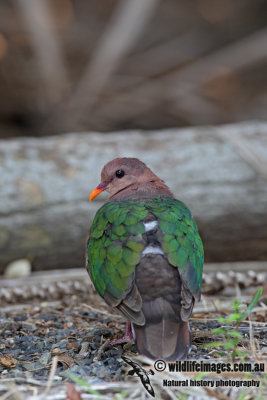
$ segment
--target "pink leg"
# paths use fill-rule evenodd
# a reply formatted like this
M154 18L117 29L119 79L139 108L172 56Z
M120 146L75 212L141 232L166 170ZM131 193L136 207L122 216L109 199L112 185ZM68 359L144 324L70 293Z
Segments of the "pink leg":
M134 342L131 326L131 324L130 322L126 322L125 333L123 337L118 339L116 339L110 342L110 345L114 345L123 343Z

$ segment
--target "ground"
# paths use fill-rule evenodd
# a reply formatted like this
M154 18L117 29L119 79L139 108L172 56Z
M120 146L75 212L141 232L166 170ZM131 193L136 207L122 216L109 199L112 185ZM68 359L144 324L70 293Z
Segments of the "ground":
M265 293L247 320L241 323L239 331L242 335L238 348L241 352L249 351L242 361L254 368L255 363L265 363L265 377L262 371L249 373L227 371L219 374L215 371L204 375L192 370L192 364L187 364L186 371L161 371L162 365L157 366L151 361L137 355L134 345L109 347L109 340L123 336L124 324L123 318L105 304L82 274L77 273L75 280L68 281L66 271L65 280L52 279L39 274L39 282L35 279L33 284L30 279L16 281L16 290L6 283L5 295L0 291L2 306L0 313L0 392L1 398L13 398L37 399L46 392L46 399L80 399L70 392L75 388L70 386L66 398L66 383L79 378L90 384L90 388L98 392L89 395L80 385L76 386L77 391L83 391L81 398L121 399L125 397L135 399L150 397L138 377L127 373L132 368L121 358L122 354L149 372L150 382L157 398L169 399L181 396L195 398L217 398L222 400L230 398L263 399L267 389L266 381L267 337L266 317L267 311ZM229 285L224 288L220 288L220 292L212 293L204 281L204 294L201 302L196 304L191 321L193 344L188 360L207 363L232 363L230 349L224 354L218 354L216 344L204 349L202 344L225 340L225 336L210 330L223 326L217 319L233 312L232 305L237 295L240 303L248 305L258 286L252 285L242 289ZM237 387L233 382L247 382L241 387ZM258 381L262 382L260 388L255 387ZM2 281L3 285L10 280ZM246 386L249 381L251 386Z

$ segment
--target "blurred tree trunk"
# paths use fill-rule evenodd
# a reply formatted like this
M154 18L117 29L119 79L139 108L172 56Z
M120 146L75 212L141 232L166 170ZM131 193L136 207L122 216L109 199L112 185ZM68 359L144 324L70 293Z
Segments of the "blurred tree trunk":
M267 259L267 181L267 124L254 122L218 127L175 129L150 132L133 131L107 134L90 133L80 134L68 134L44 138L24 138L0 141L0 273L7 263L18 258L27 257L32 261L34 269L70 267L82 266L84 262L84 246L87 232L95 212L101 206L104 194L89 204L88 197L91 190L99 183L101 169L106 162L118 156L131 156L140 158L157 174L164 179L175 195L189 206L198 223L205 246L206 260L211 262L235 260Z

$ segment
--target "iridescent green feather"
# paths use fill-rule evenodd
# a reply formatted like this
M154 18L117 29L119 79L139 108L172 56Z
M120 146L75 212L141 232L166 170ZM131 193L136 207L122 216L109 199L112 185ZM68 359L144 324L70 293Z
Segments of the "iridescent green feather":
M133 200L121 201L115 201L104 204L98 211L92 225L88 249L88 257L92 279L99 294L104 297L105 292L118 299L122 299L131 284L136 265L140 262L145 241L145 233L144 220L148 214L153 214L158 221L161 232L160 239L162 248L171 264L178 269L183 280L191 291L196 294L200 292L202 276L204 252L201 240L198 233L196 223L192 218L189 209L181 202L169 197L157 197L146 202Z
M134 202L125 201L121 202L115 202L107 203L99 209L93 222L91 230L91 234L88 247L88 259L93 282L100 295L103 297L106 291L112 296L116 298L123 298L124 294L127 290L136 266L140 260L142 251L144 247L142 235L145 230L142 221L147 216L148 212L144 204L138 204ZM99 266L100 259L102 265Z

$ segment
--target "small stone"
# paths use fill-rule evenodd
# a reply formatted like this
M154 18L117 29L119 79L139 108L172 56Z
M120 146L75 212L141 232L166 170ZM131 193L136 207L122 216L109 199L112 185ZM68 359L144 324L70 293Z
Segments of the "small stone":
M4 375L8 374L9 371L6 369L0 372L2 373L0 374Z
M42 365L47 365L51 360L51 356L50 352L47 352L43 353L39 360L39 363L44 364Z
M14 321L24 321L28 318L28 314L24 312L23 312L19 315L14 316Z
M58 348L63 349L65 349L68 343L68 340L64 339L65 340L62 340L52 345L52 349Z
M40 341L36 343L36 347L41 353L44 349L45 351L46 345L43 341L42 341Z
M36 325L32 323L30 323L24 322L23 324L23 328L26 330L30 331L34 331L36 329Z
M58 319L58 317L54 315L44 315L42 314L38 317L41 319L45 321L52 321L50 320L54 321L57 321Z
M27 370L28 371L34 370L33 371L36 369L36 363L28 362L27 362L23 364L23 369Z
M11 278L20 277L30 276L32 267L28 259L18 259L8 264L6 268L5 267L4 276Z
M12 371L12 375L17 378L18 377L23 377L23 374L21 370L17 369L13 369Z
M102 366L98 371L97 375L101 380L101 378L105 378L106 373L107 373L106 369Z
M113 329L107 328L93 327L95 328L88 329L88 335L93 336L110 336L114 335L114 333Z

